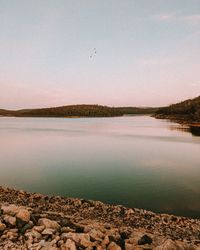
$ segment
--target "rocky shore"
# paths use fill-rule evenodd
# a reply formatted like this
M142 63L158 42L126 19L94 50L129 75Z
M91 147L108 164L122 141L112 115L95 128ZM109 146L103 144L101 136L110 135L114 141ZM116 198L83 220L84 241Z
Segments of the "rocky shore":
M158 119L163 119L178 123L183 125L187 125L190 126L188 125L193 124L193 121L184 115L168 115L164 114L160 113L162 114L153 114L152 117L154 117ZM194 123L195 125L195 122Z
M185 129L186 130L192 133L193 135L200 136L200 122L193 121L184 116L176 115L172 115L158 114L154 114L153 117L159 119L163 119L168 120L172 122L175 122L183 126Z
M139 250L146 249L165 250L182 249L187 250L200 249L200 220L187 218L164 214L156 214L149 211L121 206L108 205L98 201L93 201L81 199L67 198L56 196L50 196L39 194L20 191L13 189L0 187L0 249L13 249L62 250L74 250L79 249L96 250L119 250L123 249L128 250Z

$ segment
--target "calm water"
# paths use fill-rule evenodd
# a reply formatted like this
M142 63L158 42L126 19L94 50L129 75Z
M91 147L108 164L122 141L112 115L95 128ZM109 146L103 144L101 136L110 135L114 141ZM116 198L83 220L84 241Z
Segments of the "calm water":
M23 189L30 191L84 198L88 199L101 200L108 203L122 204L131 207L143 208L157 212L165 212L196 217L200 217L200 137L195 137L190 133L178 129L179 125L162 120L158 120L147 116L131 116L116 118L80 118L76 119L56 118L0 118L0 185L5 185Z

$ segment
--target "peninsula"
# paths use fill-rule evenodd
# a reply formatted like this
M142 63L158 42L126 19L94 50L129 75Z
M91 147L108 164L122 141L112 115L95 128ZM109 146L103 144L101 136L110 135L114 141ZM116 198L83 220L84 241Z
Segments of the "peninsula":
M189 99L176 104L173 104L167 107L165 107L158 109L155 113L155 117L158 118L164 119L168 119L179 122L179 123L193 125L200 125L200 96L197 97L193 99Z
M163 119L167 119L187 126L192 134L196 136L200 136L200 96L197 97L193 99L189 99L176 104L173 104L167 107L159 108L155 113L153 116L156 118Z

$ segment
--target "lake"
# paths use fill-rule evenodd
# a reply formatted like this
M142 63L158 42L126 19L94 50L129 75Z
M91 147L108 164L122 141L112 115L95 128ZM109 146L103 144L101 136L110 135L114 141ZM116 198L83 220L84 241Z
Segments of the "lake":
M180 125L164 120L155 119L149 116L123 116L125 117L107 118L17 118L0 117L0 184L28 191L88 199L97 200L112 204L120 204L130 207L142 208L156 212L169 213L200 218L200 138L182 129Z

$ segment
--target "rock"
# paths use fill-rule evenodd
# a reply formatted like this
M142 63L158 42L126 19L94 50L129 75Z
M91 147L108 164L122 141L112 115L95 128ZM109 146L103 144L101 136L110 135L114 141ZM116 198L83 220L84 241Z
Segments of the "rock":
M99 250L106 250L106 248L100 245L99 247L98 245L96 249Z
M8 238L12 241L16 241L18 236L18 233L10 231L8 231L6 235L7 237Z
M138 241L138 245L151 244L152 243L152 239L147 235L143 235Z
M40 220L39 218L38 224L42 226L45 226L45 228L49 228L57 230L60 230L61 227L60 226L56 221L50 220L46 218L41 218Z
M125 250L134 250L135 248L135 246L134 245L129 243L125 243Z
M41 225L43 226L34 226L32 229L40 233L45 229L45 226Z
M16 228L12 228L14 229L9 229L10 232L18 233L18 229Z
M90 236L88 234L80 233L81 234L77 233L73 233L69 232L70 233L64 233L61 235L61 239L64 240L70 239L76 242L77 243L79 243L80 239L84 239L83 238L87 240L90 240Z
M6 225L0 221L0 232L4 231L6 229Z
M21 208L23 209L19 209L18 213L16 214L16 218L20 220L25 223L28 223L30 220L30 213L27 209Z
M26 232L24 235L26 240L33 240L33 238L32 231L30 232Z
M39 200L43 198L43 195L38 193L36 193L32 194L32 197L30 198L34 199Z
M164 241L164 243L159 246L156 247L155 250L197 250L198 248L191 246L188 245L188 244L181 242L177 242L170 240L172 239L168 239Z
M70 239L72 240L77 244L86 248L86 247L93 246L95 245L90 241L90 237L89 234L81 233L64 233L61 235L61 239L65 240Z
M48 248L48 250L60 250L56 247L52 246L53 247ZM46 250L47 250L47 249L46 248Z
M131 217L134 213L133 209L128 209L125 211L125 215L127 218Z
M13 205L3 205L1 208L1 209L3 212L3 214L14 216L18 213L19 209L19 207L15 205L11 204Z
M109 244L110 242L108 235L107 234L101 244L103 246L105 246Z
M121 250L121 247L114 242L112 242L108 245L107 250Z
M149 247L145 248L137 246L134 246L133 250L152 250L152 248L147 248Z
M64 240L59 240L57 243L58 247L60 247L64 244Z
M30 235L34 238L40 239L42 236L40 233L35 230L31 230Z
M67 233L72 232L76 232L75 229L73 229L69 227L62 227L61 229L61 233Z
M90 247L91 248L93 249L94 245L94 243L92 243L92 242L85 239L81 239L80 242L80 246L86 248Z
M102 232L95 229L91 229L93 230L89 231L90 238L94 241L102 241L103 237L104 239L104 234Z
M61 246L61 250L76 250L77 249L74 241L70 239L68 239L65 244L64 244Z
M60 240L60 236L57 235L56 237L54 234L53 238L52 243L56 243L55 244Z
M32 225L28 223L23 226L24 227L19 227L19 225L17 221L18 226L20 229L20 233L24 234L26 231L27 230L32 228Z
M170 239L167 240L161 245L155 248L155 250L177 250L178 249L176 243L174 242Z
M4 218L5 223L11 226L15 226L16 224L16 217L11 216L9 215L5 215Z
M42 235L53 235L55 231L55 229L47 228L42 231Z
M2 236L1 234L0 240L2 241L8 238L7 237L4 233Z
M42 248L38 248L41 250L43 249L44 250L49 250L52 246L51 247L51 242L46 242L45 240L41 240L38 245Z

